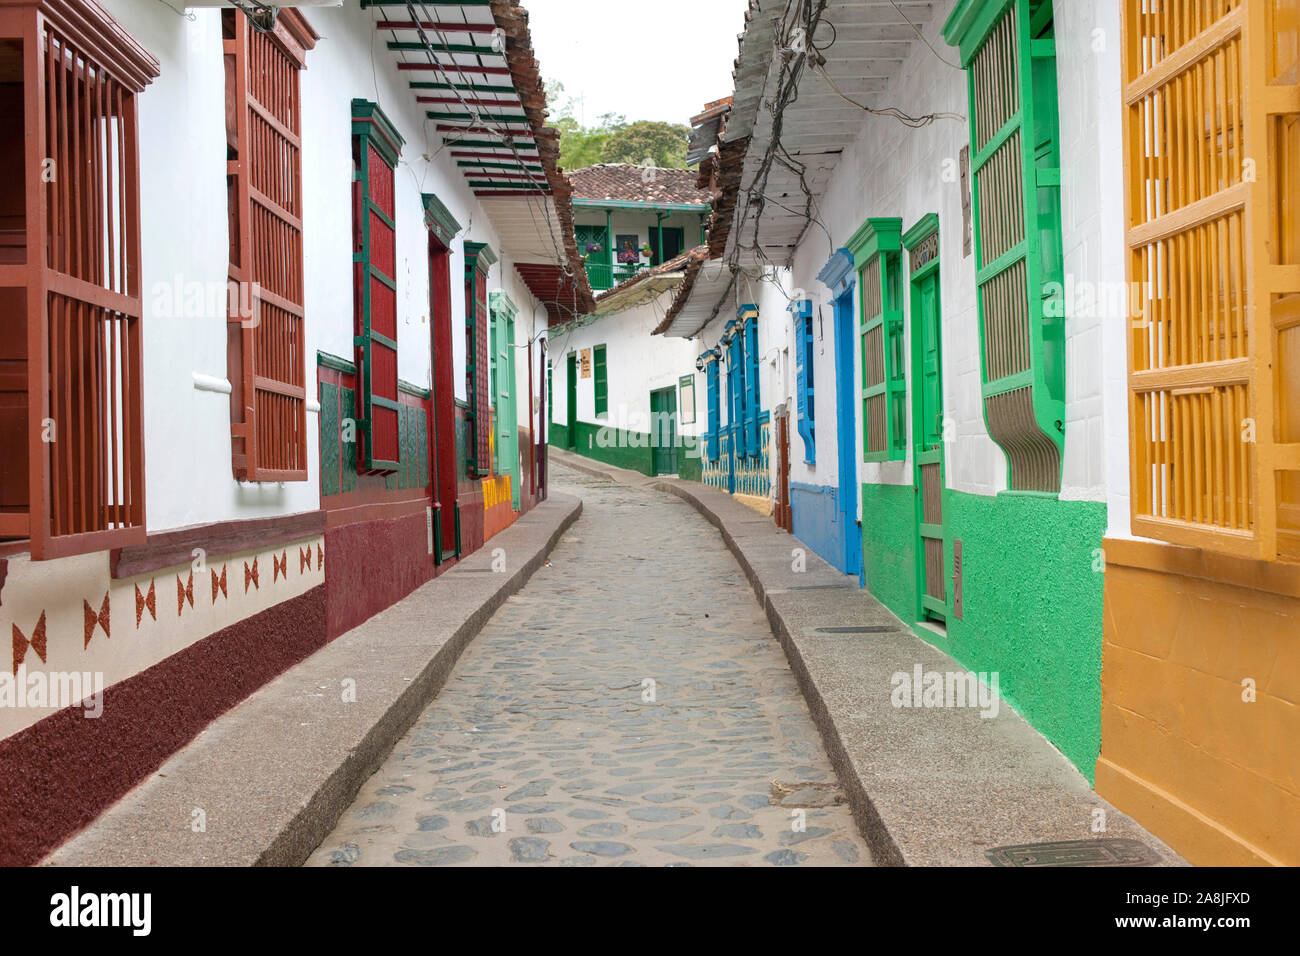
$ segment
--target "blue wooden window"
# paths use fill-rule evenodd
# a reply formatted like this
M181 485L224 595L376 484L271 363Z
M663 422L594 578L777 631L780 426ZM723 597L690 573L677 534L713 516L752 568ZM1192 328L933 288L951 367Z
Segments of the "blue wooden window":
M810 299L804 299L790 304L795 332L797 374L796 379L796 393L797 429L803 441L805 462L811 465L816 462L815 429L815 400L812 321L812 303Z
M745 409L745 378L743 336L743 330L739 327L739 323L734 320L727 325L722 342L727 351L728 368L727 377L727 393L729 421L727 428L730 439L730 449L733 457L743 457L745 453L744 413Z
M716 462L720 454L720 387L719 362L720 356L717 350L712 350L701 356L706 375L708 430L706 434L706 455L709 461Z
M758 311L756 306L746 305L741 308L739 315L742 325L744 348L745 382L744 409L745 457L755 458L761 455L760 428L760 395L758 329Z

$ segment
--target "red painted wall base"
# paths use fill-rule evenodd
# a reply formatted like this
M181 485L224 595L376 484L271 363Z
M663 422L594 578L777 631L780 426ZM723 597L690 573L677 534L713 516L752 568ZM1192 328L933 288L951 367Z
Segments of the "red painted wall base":
M88 719L81 708L70 708L51 715L0 743L0 865L32 865L75 834L152 773L219 716L326 643L325 586L320 586L209 636L104 691L103 712L98 719Z

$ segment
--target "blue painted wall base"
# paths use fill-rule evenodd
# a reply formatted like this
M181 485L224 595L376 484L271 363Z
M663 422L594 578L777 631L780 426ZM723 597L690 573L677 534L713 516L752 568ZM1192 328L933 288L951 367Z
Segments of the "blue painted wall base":
M790 492L794 535L835 568L845 574L860 575L860 563L851 567L849 542L846 538L846 526L839 508L838 491L835 487L791 483Z

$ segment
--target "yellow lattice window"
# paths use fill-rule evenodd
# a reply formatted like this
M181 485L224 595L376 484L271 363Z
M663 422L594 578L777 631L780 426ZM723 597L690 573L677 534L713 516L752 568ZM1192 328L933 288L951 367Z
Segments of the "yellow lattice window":
M1297 73L1297 28L1300 0L1124 0L1128 276L1133 289L1129 361L1133 529L1137 534L1254 557L1300 559L1300 172L1300 88Z

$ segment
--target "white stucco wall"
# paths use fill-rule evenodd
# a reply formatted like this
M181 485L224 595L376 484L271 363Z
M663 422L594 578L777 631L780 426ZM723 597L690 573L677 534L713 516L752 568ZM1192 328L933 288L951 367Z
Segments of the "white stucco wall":
M671 298L666 292L657 299L617 314L603 317L587 325L551 331L549 338L549 355L553 363L555 407L550 418L563 425L567 420L567 354L602 345L606 346L608 393L608 414L595 415L594 376L583 379L579 362L576 396L578 420L646 434L650 431L650 392L671 387L678 388L680 377L693 374L698 351L686 340L651 335ZM679 434L697 435L705 428L700 423L707 413L704 392L696 385L696 425L681 424L681 398L679 389Z
M757 305L759 311L758 332L760 410L769 414L791 394L794 371L790 319L787 309L790 299L790 275L788 269L769 270L766 279L741 278L731 299L691 343L692 367L696 357L705 351L717 347L729 321L734 320L738 306L749 304ZM719 375L719 426L727 426L730 422L726 382L727 364L725 348ZM699 372L696 377L701 404L701 423L699 435L707 431L707 376ZM775 476L777 458L774 454L769 457L770 468ZM796 454L792 437L792 458Z
M452 244L452 334L456 397L466 398L463 269L465 239L489 243L501 259L489 272L488 290L504 289L529 318L537 307L486 214L413 98L405 77L399 76L369 13L356 5L305 10L307 19L321 36L301 76L303 228L305 275L305 362L310 403L307 417L309 480L291 483L239 484L232 476L228 395L195 389L195 373L220 380L227 376L225 313L178 314L164 306L166 291L191 282L225 284L228 264L224 115L225 92L219 10L199 9L184 17L153 0L105 0L106 9L161 63L161 74L139 98L147 527L151 532L229 519L299 512L319 508L318 440L315 407L317 350L352 359L351 101L355 96L378 102L406 141L396 175L399 375L424 388L430 384L430 312L427 234L420 194L435 193L464 227ZM525 384L527 361L516 361ZM526 400L519 421L527 422Z
M939 215L945 412L954 437L947 453L948 486L964 492L989 495L1006 489L1006 457L988 435L983 415L973 256L962 256L963 221L958 159L969 140L968 122L943 118L922 129L909 129L891 118L864 115L857 139L845 149L818 209L832 242L820 228L810 229L792 258L792 286L807 291L814 304L814 353L818 428L816 467L806 467L792 437L792 481L824 485L836 484L835 380L830 293L816 278L835 247L844 246L867 217L900 217L904 232L930 212ZM1057 53L1063 163L1063 222L1066 271L1078 281L1123 281L1119 83L1119 14L1102 0L1056 4ZM1113 530L1121 501L1127 528L1127 466L1122 323L1067 314L1067 407L1062 498L1111 501ZM917 44L881 101L910 113L968 113L965 73L941 63L925 45ZM911 439L906 462L861 464L861 433L855 422L859 479L871 483L912 484ZM923 29L927 40L949 60L958 56L942 39L941 28L955 3L943 0ZM910 327L905 332L905 354L911 355ZM861 369L857 367L854 388L860 389ZM1097 29L1105 42L1097 51ZM859 299L855 290L855 324Z

